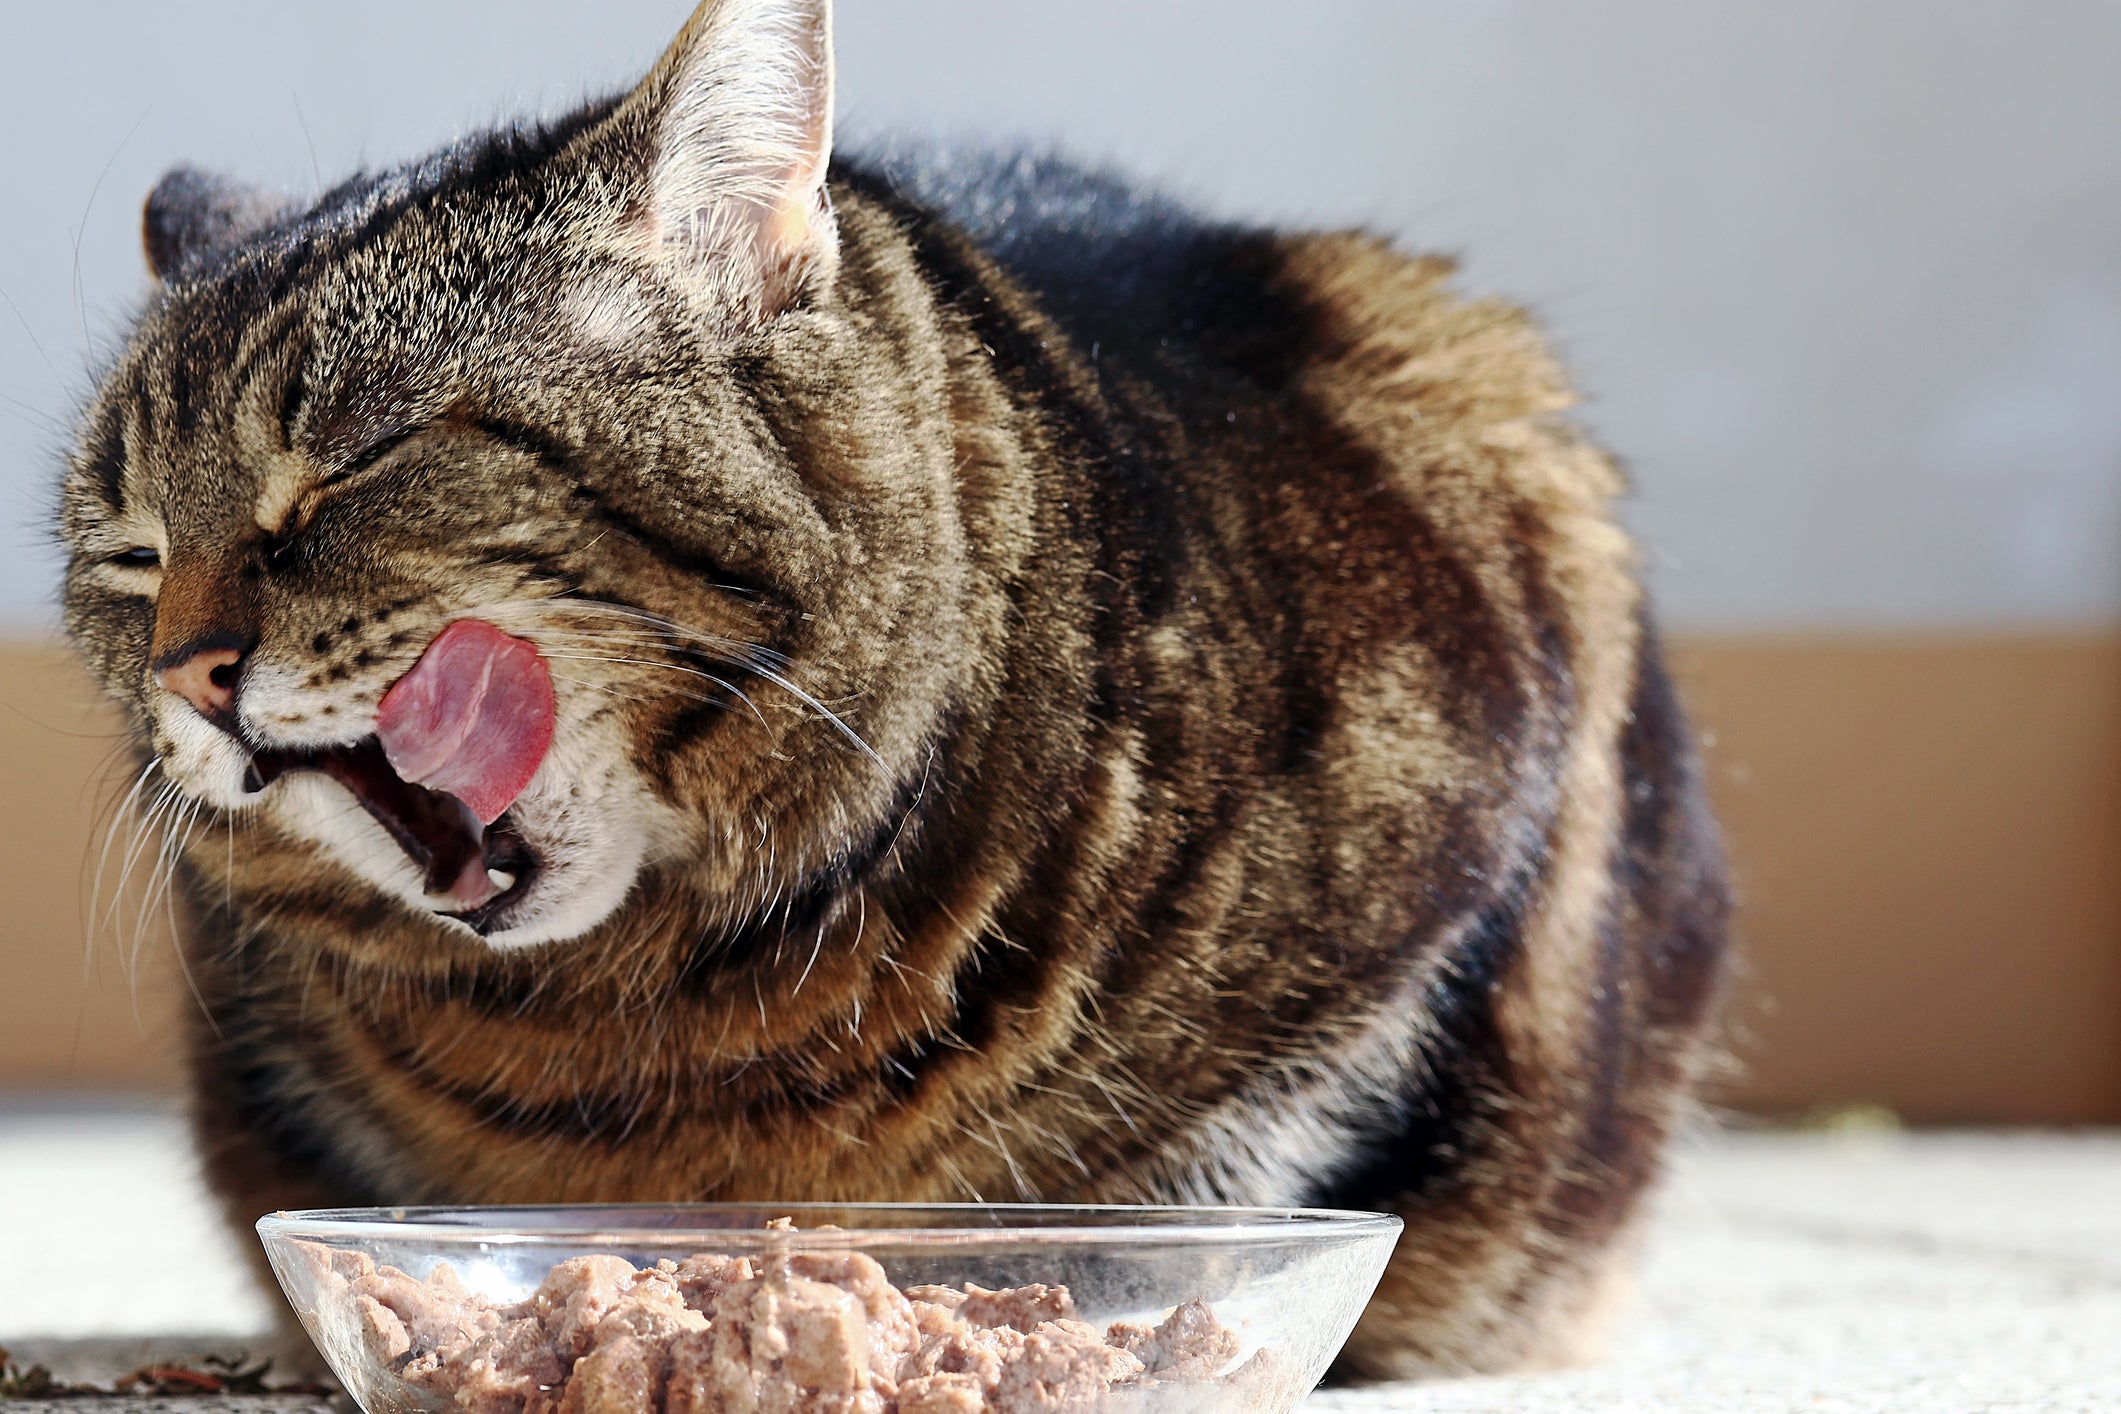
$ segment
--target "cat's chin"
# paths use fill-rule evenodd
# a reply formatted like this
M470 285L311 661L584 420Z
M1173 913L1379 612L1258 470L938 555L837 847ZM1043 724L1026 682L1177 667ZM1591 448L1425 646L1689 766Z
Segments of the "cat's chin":
M299 769L277 773L257 794L257 805L281 830L315 844L370 886L496 950L508 951L563 942L590 932L623 905L648 853L652 832L615 803L624 793L564 791L555 786L533 787L487 833L487 852L477 867L492 868L494 888L485 898L437 887L431 861L416 860L403 843L403 829L390 828L351 784L323 770Z

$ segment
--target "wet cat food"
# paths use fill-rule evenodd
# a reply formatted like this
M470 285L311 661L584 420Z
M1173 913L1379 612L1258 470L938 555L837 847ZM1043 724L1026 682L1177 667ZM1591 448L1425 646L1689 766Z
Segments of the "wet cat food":
M564 1260L521 1302L502 1304L468 1289L446 1263L421 1280L361 1253L301 1242L329 1297L351 1301L368 1356L408 1387L407 1407L452 1408L471 1414L973 1414L1139 1407L1159 1393L1205 1392L1253 1372L1261 1356L1229 1375L1239 1341L1200 1300L1179 1305L1155 1325L1116 1322L1101 1330L1079 1318L1067 1287L1036 1284L1007 1289L893 1285L878 1262L859 1252L789 1252L744 1256L705 1253L640 1269L617 1255L590 1255Z

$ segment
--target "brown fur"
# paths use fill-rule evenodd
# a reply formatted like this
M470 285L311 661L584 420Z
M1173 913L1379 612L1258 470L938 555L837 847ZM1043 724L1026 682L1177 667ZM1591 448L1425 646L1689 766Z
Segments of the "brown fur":
M1696 765L1645 620L1610 464L1559 420L1568 389L1520 314L1451 293L1448 267L1366 239L1186 226L1159 284L1101 302L939 212L884 166L843 166L813 198L795 159L788 218L724 229L657 246L652 157L669 153L669 97L725 27L818 12L793 0L727 0L704 11L642 92L538 134L503 134L333 194L307 213L204 183L252 221L232 244L150 240L169 282L101 389L66 489L69 625L91 664L208 823L182 854L187 956L207 1006L193 1040L201 1143L233 1219L302 1203L756 1198L1330 1202L1402 1212L1407 1236L1343 1361L1348 1374L1441 1373L1573 1358L1611 1296L1636 1205L1691 1084L1720 967L1724 891ZM467 611L538 641L559 675L561 741L549 765L552 869L640 824L629 888L580 932L516 948L394 897L281 806L215 796L241 756L156 690L148 661L217 634L243 643L252 738L360 736L378 699L450 616ZM161 549L159 570L112 561L132 544ZM844 718L869 756L784 681Z

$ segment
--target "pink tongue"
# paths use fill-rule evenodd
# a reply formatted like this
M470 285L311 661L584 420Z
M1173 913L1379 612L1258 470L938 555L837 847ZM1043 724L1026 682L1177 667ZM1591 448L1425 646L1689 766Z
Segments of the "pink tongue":
M549 671L534 645L475 618L452 621L429 645L415 666L389 689L378 706L377 735L390 765L403 780L456 796L484 825L493 823L526 788L548 750L554 733L555 707Z

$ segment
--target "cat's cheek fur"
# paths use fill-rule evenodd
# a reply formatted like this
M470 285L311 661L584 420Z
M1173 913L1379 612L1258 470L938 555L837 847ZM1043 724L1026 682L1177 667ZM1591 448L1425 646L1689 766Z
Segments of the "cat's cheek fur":
M645 865L671 850L685 826L648 791L629 762L615 732L593 734L559 745L511 811L511 818L541 863L525 895L484 939L489 947L505 951L578 939L609 918L629 896Z

